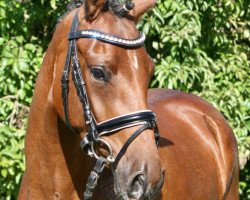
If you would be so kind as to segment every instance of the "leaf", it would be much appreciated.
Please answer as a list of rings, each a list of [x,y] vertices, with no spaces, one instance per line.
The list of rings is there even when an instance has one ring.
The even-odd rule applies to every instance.
[[[9,50],[8,48],[4,48],[2,52],[2,56],[6,58],[13,58],[14,56]]]
[[[250,37],[250,30],[246,29],[245,28],[243,35],[244,33],[244,37],[249,39]]]
[[[25,90],[20,90],[22,89],[18,90],[18,95],[20,98],[20,99],[24,100],[26,96],[26,94]]]
[[[162,23],[163,25],[164,23],[164,19],[161,15],[159,11],[157,9],[153,9],[154,14],[155,14]]]
[[[56,4],[56,0],[50,0],[50,4],[53,9],[55,10],[57,8]]]
[[[6,169],[2,169],[1,172],[1,176],[2,174],[3,178],[6,178],[8,174],[8,173]]]
[[[3,39],[5,38],[0,37],[0,46],[3,45],[5,40]]]
[[[18,43],[22,44],[24,40],[24,37],[22,36],[18,36],[15,38]]]
[[[18,64],[20,71],[27,72],[29,72],[29,63],[28,65],[27,60],[23,59],[19,59],[18,62]]]

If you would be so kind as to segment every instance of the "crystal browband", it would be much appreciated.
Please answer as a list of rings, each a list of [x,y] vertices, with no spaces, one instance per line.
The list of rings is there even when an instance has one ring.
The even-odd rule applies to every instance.
[[[89,38],[96,39],[100,41],[105,42],[119,46],[130,48],[137,48],[143,46],[146,38],[144,34],[142,33],[140,33],[138,38],[134,39],[127,39],[118,37],[114,35],[105,33],[100,31],[94,30],[88,29],[90,30],[85,30],[73,32],[69,33],[69,35],[68,39],[71,40],[81,38]]]

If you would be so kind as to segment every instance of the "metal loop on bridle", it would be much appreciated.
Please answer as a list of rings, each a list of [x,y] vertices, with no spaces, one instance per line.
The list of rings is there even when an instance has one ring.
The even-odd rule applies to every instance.
[[[113,152],[111,146],[104,140],[100,138],[98,140],[97,138],[97,143],[98,143],[104,144],[107,149],[109,154],[106,158],[106,162],[108,163],[112,163],[116,160],[115,159],[113,155]],[[92,142],[91,143],[91,151],[96,159],[98,160],[101,157],[103,156],[98,156],[97,154],[94,146],[96,143]]]

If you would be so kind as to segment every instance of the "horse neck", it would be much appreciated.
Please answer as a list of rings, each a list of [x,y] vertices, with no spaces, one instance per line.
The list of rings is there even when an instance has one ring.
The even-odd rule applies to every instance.
[[[25,148],[27,173],[29,185],[32,194],[40,194],[39,198],[42,194],[42,190],[46,190],[46,195],[50,196],[53,193],[57,192],[58,194],[67,193],[69,198],[73,199],[72,195],[79,196],[79,193],[81,193],[92,163],[90,161],[82,152],[79,145],[81,137],[79,134],[74,133],[66,127],[64,121],[59,116],[55,108],[52,95],[54,77],[55,55],[57,46],[56,41],[52,40],[44,59],[36,84],[31,109],[29,115],[29,121],[26,136],[26,146]]]

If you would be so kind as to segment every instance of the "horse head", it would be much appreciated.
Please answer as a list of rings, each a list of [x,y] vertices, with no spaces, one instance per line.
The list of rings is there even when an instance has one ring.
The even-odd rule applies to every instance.
[[[148,86],[153,73],[154,65],[143,44],[145,36],[139,33],[135,25],[138,18],[152,6],[152,2],[140,2],[121,4],[117,1],[95,0],[86,0],[83,4],[66,16],[58,26],[55,34],[58,39],[58,47],[56,59],[56,68],[53,89],[53,99],[58,114],[72,130],[81,133],[83,140],[81,144],[83,149],[90,155],[98,159],[103,158],[103,163],[111,169],[114,176],[114,188],[116,195],[124,199],[152,199],[159,191],[163,183],[164,170],[162,167],[156,144],[158,139],[154,113],[148,110],[147,97]],[[62,80],[62,90],[60,84]]]

